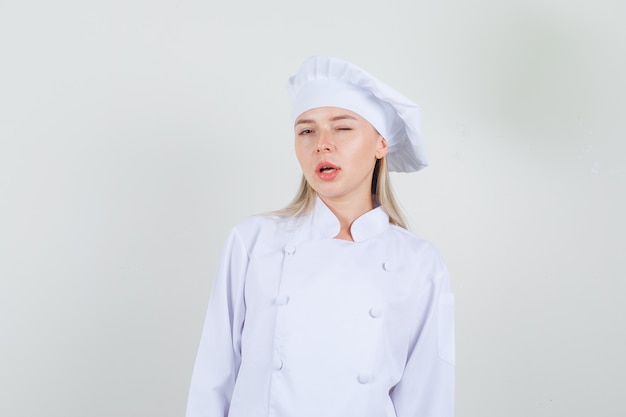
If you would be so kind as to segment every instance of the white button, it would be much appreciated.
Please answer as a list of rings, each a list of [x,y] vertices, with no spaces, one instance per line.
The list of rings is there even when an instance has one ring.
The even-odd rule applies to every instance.
[[[370,375],[366,373],[360,373],[357,379],[360,384],[367,384],[371,379]]]
[[[289,297],[286,295],[278,295],[274,300],[274,304],[278,306],[282,306],[286,305],[289,301]]]
[[[392,266],[391,262],[385,261],[382,266],[385,271],[390,272],[392,270]]]
[[[284,247],[285,252],[289,255],[295,254],[296,248],[294,245],[288,244]]]
[[[372,318],[377,318],[381,316],[382,315],[382,311],[381,309],[377,307],[374,307],[369,310],[369,313]]]
[[[283,367],[283,362],[281,359],[277,358],[276,357],[273,361],[273,366],[274,370],[281,370]]]

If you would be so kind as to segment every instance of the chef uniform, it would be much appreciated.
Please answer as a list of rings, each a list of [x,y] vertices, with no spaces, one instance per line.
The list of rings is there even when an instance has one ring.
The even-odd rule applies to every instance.
[[[358,217],[351,225],[352,242],[333,238],[339,233],[341,223],[318,196],[311,212],[297,217],[252,216],[233,228],[223,253],[211,297],[190,388],[186,417],[452,417],[454,413],[454,300],[446,267],[431,244],[389,221],[389,217],[380,206]],[[298,90],[298,76],[309,77],[302,85],[328,77],[350,80],[348,89],[363,88],[355,79],[359,77],[368,80],[373,77],[347,62],[325,57],[313,57],[306,61],[298,74],[290,80],[290,87]],[[398,170],[416,170],[425,165],[421,146],[394,143],[396,150],[410,148],[410,154],[389,161],[389,166]],[[306,104],[298,102],[298,92],[292,92],[292,107],[318,105],[308,92]],[[391,93],[391,107],[398,106],[397,93],[386,87],[385,98]],[[329,104],[354,110],[354,104],[335,100]],[[384,137],[394,137],[385,126],[373,124]],[[375,108],[366,106],[359,111],[368,120],[376,118],[367,112]],[[381,92],[370,82],[365,92]],[[410,136],[411,131],[405,127],[401,136]],[[402,109],[404,115],[411,115],[412,109]],[[345,88],[335,84],[330,91]],[[321,91],[319,83],[312,94]],[[296,118],[302,111],[296,107]]]

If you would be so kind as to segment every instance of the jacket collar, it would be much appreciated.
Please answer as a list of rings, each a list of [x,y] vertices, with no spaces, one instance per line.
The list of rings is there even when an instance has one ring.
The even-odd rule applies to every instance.
[[[389,218],[380,205],[357,218],[351,225],[351,232],[353,240],[357,242],[366,240],[382,232],[390,226]],[[333,238],[339,233],[340,227],[339,221],[318,195],[312,215],[312,228],[314,233],[321,238]]]

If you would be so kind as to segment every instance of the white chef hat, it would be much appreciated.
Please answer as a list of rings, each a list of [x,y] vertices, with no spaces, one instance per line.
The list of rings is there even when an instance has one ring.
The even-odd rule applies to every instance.
[[[377,79],[359,67],[346,61],[326,56],[314,56],[305,60],[297,74],[289,78],[288,87],[292,110],[291,115],[294,123],[298,116],[310,109],[327,106],[343,108],[355,112],[365,119],[386,139],[389,149],[387,156],[389,171],[406,172],[417,171],[427,166],[425,154],[421,138],[419,110],[416,104],[392,88]]]

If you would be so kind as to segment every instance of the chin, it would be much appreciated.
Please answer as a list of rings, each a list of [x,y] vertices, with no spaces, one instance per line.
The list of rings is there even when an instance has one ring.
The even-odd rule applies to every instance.
[[[327,186],[321,185],[323,186],[316,186],[312,187],[315,192],[321,197],[329,197],[327,198],[337,197],[343,194],[343,191],[331,186],[325,185]]]

